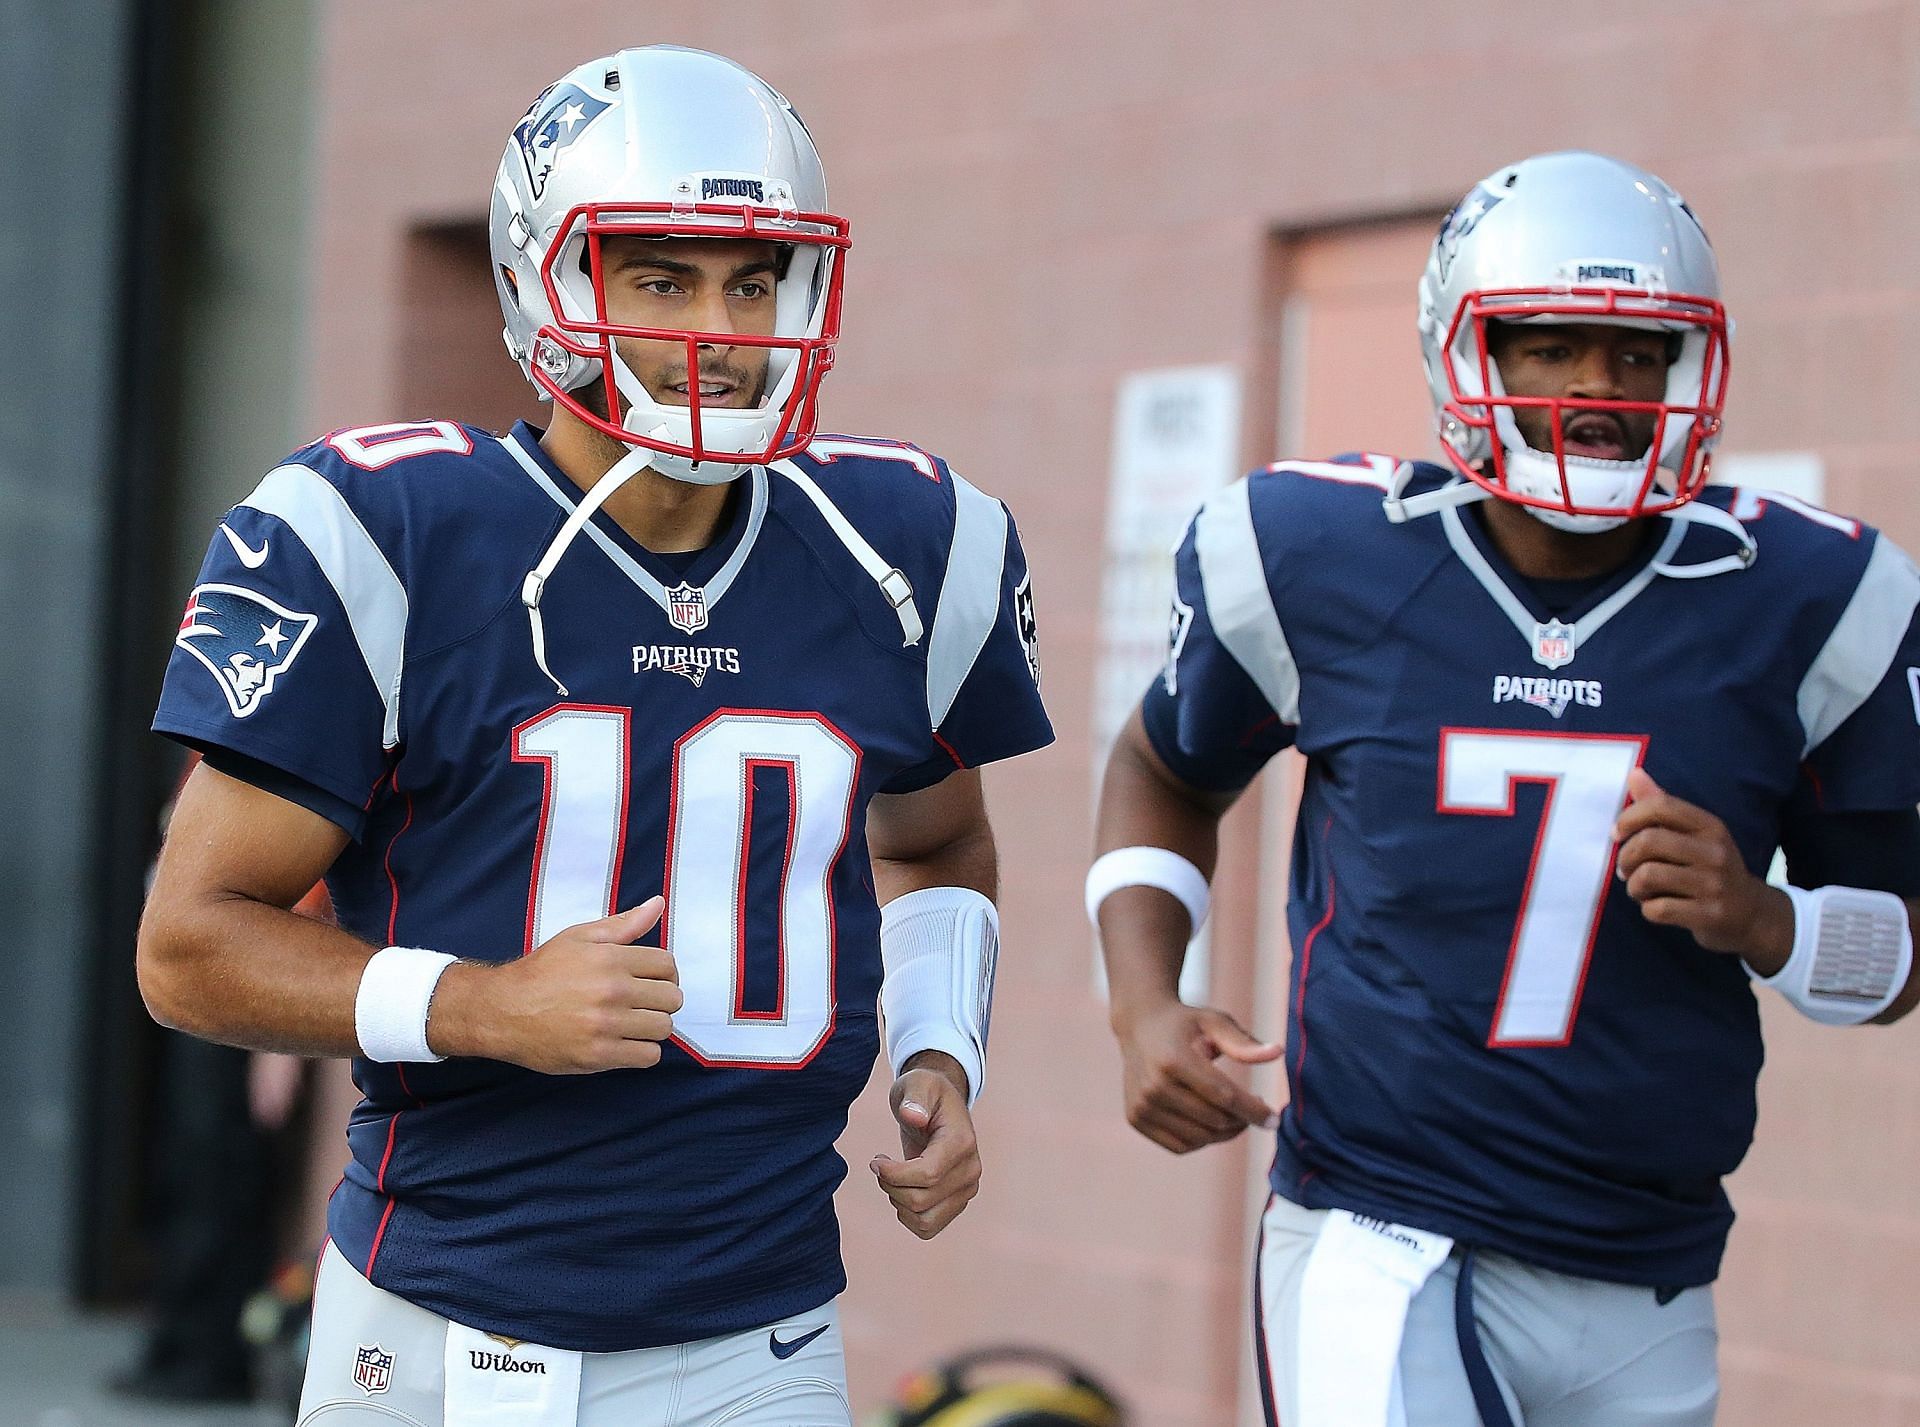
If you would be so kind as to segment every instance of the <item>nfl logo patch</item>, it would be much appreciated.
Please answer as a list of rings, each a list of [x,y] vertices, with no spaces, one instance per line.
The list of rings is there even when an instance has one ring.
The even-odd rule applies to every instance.
[[[1577,635],[1574,627],[1557,620],[1535,626],[1533,656],[1535,661],[1549,669],[1555,669],[1571,662],[1575,656]]]
[[[354,1381],[368,1396],[386,1392],[390,1386],[394,1355],[383,1350],[377,1345],[358,1345],[354,1373]]]
[[[706,627],[708,620],[704,589],[684,582],[666,590],[668,615],[672,626],[689,636]]]

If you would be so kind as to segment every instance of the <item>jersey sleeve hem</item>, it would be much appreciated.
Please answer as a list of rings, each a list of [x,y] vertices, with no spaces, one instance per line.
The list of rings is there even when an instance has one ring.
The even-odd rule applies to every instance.
[[[955,760],[952,771],[979,768],[991,763],[1003,761],[1045,748],[1056,741],[1057,736],[1049,721],[1043,731],[1033,730],[1019,737],[961,748],[956,748],[936,731],[935,735],[940,747]]]
[[[162,712],[153,722],[152,731],[205,754],[212,750],[216,759],[222,751],[270,768],[316,791],[327,806],[314,806],[297,798],[289,798],[332,820],[358,842],[365,829],[365,808],[375,787],[345,789],[338,780],[306,765],[298,748],[283,745],[272,739],[249,740],[249,746],[241,747],[230,740],[230,731],[211,724]],[[286,797],[284,790],[272,786],[264,790]],[[255,782],[241,774],[242,781]]]
[[[1225,776],[1213,765],[1190,756],[1180,747],[1174,730],[1164,727],[1154,713],[1156,705],[1150,698],[1142,706],[1142,726],[1154,751],[1170,771],[1185,784],[1201,791],[1217,793],[1238,793],[1250,784],[1259,768],[1252,769],[1244,777],[1237,775]]]
[[[215,771],[315,813],[338,826],[356,842],[361,841],[366,819],[364,810],[272,765],[219,746],[196,741],[194,745],[203,754],[203,762]]]

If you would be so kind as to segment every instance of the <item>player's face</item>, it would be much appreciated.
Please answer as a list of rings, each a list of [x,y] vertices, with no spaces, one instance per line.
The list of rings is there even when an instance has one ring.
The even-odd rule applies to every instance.
[[[1495,323],[1488,334],[1488,348],[1508,395],[1610,401],[1659,402],[1665,395],[1671,355],[1670,336],[1660,331],[1606,324],[1543,325]],[[1653,411],[1562,410],[1564,450],[1569,454],[1619,461],[1644,457],[1654,435],[1657,418]],[[1512,412],[1523,437],[1535,450],[1554,451],[1553,410],[1546,407],[1517,407]]]
[[[608,237],[601,252],[608,320],[614,324],[718,334],[772,335],[775,324],[776,249],[772,243],[754,240]],[[745,408],[760,404],[766,385],[770,348],[714,341],[700,343],[698,369],[701,405]],[[618,338],[618,352],[655,401],[665,405],[689,405],[689,366],[684,342]]]

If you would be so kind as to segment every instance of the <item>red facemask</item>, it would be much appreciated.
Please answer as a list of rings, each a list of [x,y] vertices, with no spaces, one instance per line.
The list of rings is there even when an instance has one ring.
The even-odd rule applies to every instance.
[[[1663,513],[1694,499],[1708,478],[1711,446],[1721,427],[1729,362],[1728,325],[1723,305],[1716,299],[1606,288],[1476,290],[1461,300],[1443,346],[1451,395],[1442,413],[1471,432],[1483,432],[1490,452],[1486,463],[1471,462],[1452,442],[1443,442],[1451,462],[1462,474],[1503,500],[1575,516],[1624,519]],[[1539,317],[1574,324],[1618,320],[1661,327],[1681,337],[1681,353],[1669,371],[1666,397],[1658,401],[1508,395],[1500,388],[1487,340],[1489,323]],[[1637,471],[1606,471],[1617,462],[1596,462],[1592,468],[1568,467],[1567,424],[1584,413],[1649,414],[1655,418],[1651,440]],[[1559,469],[1558,491],[1526,488],[1511,467],[1509,443],[1521,439],[1511,413],[1524,409],[1546,410],[1550,417],[1551,447],[1539,453]],[[1477,358],[1478,391],[1467,390],[1453,357],[1463,324],[1472,323],[1468,362]],[[1606,487],[1603,498],[1589,499],[1598,479]]]
[[[800,452],[816,434],[818,393],[838,341],[845,251],[850,244],[848,222],[835,216],[744,205],[599,202],[570,209],[539,267],[552,319],[537,330],[530,370],[536,385],[579,420],[616,440],[696,462],[761,465]],[[629,326],[610,321],[601,251],[605,238],[622,237],[764,240],[789,250],[776,295],[778,325],[812,335],[757,335]],[[613,338],[678,342],[686,349],[687,405],[658,405],[635,420],[635,383],[623,387],[614,368]],[[701,346],[769,348],[768,397],[752,410],[703,404],[699,395]],[[577,394],[584,382],[568,391],[540,359],[542,345],[597,366],[608,406],[605,416],[585,405]],[[685,417],[685,440],[648,424],[645,417],[657,414],[668,424]],[[591,317],[575,315],[583,305],[583,282],[591,296]]]

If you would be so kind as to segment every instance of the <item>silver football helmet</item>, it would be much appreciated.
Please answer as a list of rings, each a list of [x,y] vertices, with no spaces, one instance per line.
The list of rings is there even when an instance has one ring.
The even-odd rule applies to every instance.
[[[1713,252],[1702,227],[1678,194],[1652,174],[1599,154],[1566,152],[1535,156],[1499,170],[1474,186],[1443,222],[1419,286],[1419,331],[1441,443],[1455,468],[1496,497],[1519,503],[1550,525],[1579,533],[1608,529],[1632,518],[1669,511],[1693,498],[1704,485],[1725,402],[1729,332]],[[1672,333],[1676,350],[1662,402],[1509,396],[1487,349],[1488,323],[1615,323]],[[1566,421],[1583,411],[1654,413],[1654,435],[1645,457],[1610,461],[1566,451]],[[1550,409],[1553,449],[1536,451],[1522,436],[1512,413],[1520,406]]]
[[[716,485],[803,448],[815,430],[817,394],[837,342],[847,222],[829,213],[823,171],[810,136],[787,100],[753,74],[723,57],[677,46],[634,48],[578,66],[542,93],[514,130],[497,171],[490,213],[490,245],[508,349],[542,395],[609,436],[650,453],[648,463],[669,477]],[[609,320],[599,248],[609,236],[765,239],[780,245],[774,335],[717,334],[616,325]],[[770,348],[766,388],[753,408],[726,408],[700,401],[698,371],[702,344]],[[658,402],[615,349],[615,337],[684,342],[688,368],[686,405]],[[603,410],[582,401],[583,389],[602,382]]]

